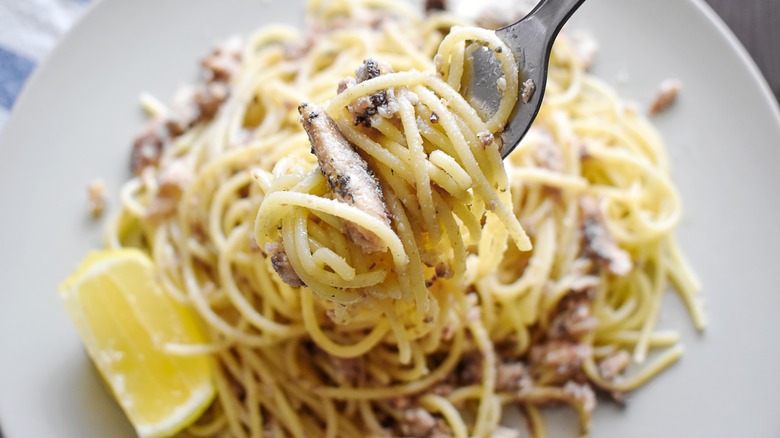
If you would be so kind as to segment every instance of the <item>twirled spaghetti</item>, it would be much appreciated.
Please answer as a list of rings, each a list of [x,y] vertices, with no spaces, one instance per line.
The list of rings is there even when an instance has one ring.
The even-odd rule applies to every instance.
[[[209,354],[218,364],[218,401],[186,434],[193,436],[397,436],[490,436],[501,433],[502,408],[518,402],[538,437],[544,433],[537,408],[560,401],[575,407],[586,431],[594,404],[593,388],[614,395],[634,389],[680,357],[677,334],[654,331],[662,296],[671,282],[685,301],[698,328],[705,324],[696,299],[698,285],[682,258],[672,233],[681,213],[661,139],[645,119],[622,103],[611,90],[585,71],[584,64],[563,36],[554,49],[546,98],[534,128],[504,163],[498,153],[500,132],[517,100],[520,86],[512,53],[494,34],[442,13],[423,19],[400,3],[389,0],[317,0],[309,2],[306,33],[283,27],[262,28],[236,51],[223,48],[205,61],[206,81],[190,95],[198,107],[169,110],[147,98],[146,105],[156,116],[149,131],[137,141],[134,162],[137,174],[122,190],[122,210],[107,228],[107,246],[138,245],[150,251],[166,291],[196,309],[213,342],[207,345],[166,345],[173,354]],[[475,43],[492,48],[504,69],[502,106],[488,118],[459,93],[470,46]],[[331,123],[362,179],[376,185],[376,199],[354,199],[355,174],[331,175],[310,129],[304,131],[299,117]],[[368,213],[365,204],[377,201],[385,213]],[[640,368],[624,372],[631,355]],[[651,349],[661,354],[644,364]],[[361,67],[379,72],[366,76]]]

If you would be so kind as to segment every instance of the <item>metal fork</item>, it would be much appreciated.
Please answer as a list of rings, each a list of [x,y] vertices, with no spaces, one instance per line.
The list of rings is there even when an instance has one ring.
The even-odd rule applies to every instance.
[[[504,158],[511,153],[527,132],[539,111],[546,86],[549,60],[553,44],[560,30],[572,15],[585,0],[541,0],[531,12],[518,22],[495,31],[497,36],[512,50],[518,63],[521,83],[521,95],[501,136],[502,140],[501,154]],[[480,47],[473,51],[468,77],[469,84],[464,91],[471,103],[483,109],[488,115],[494,114],[498,107],[501,96],[496,86],[497,82],[503,75],[499,62],[491,49],[484,47]]]

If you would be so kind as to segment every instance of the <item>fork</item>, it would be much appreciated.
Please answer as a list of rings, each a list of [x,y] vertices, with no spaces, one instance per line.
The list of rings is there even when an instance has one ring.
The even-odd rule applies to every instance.
[[[513,111],[501,136],[502,140],[501,154],[504,159],[512,152],[527,132],[539,111],[546,86],[549,61],[553,43],[562,27],[585,0],[541,0],[531,12],[522,19],[515,23],[495,31],[496,35],[511,49],[518,63],[521,84],[521,95]],[[485,47],[480,47],[473,52],[471,66],[470,83],[467,89],[469,99],[488,112],[496,113],[501,97],[495,84],[503,75],[499,62],[491,50]]]

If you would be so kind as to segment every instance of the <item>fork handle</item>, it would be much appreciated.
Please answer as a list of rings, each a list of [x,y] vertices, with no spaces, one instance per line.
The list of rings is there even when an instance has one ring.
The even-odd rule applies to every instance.
[[[539,37],[543,37],[546,43],[552,44],[560,30],[577,9],[583,4],[585,0],[540,0],[531,12],[517,22],[497,30],[496,33],[500,36],[504,36],[505,41],[513,39],[511,35],[516,34],[520,27],[529,28],[533,28]]]
[[[541,0],[536,6],[528,15],[525,19],[537,19],[543,24],[549,35],[553,40],[557,35],[563,26],[577,9],[583,4],[585,0]]]

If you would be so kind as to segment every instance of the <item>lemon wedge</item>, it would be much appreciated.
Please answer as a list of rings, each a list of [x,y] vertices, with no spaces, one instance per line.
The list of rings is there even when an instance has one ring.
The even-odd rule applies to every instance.
[[[62,283],[59,290],[69,316],[75,325],[90,356],[140,437],[164,437],[173,435],[196,420],[210,404],[215,395],[212,364],[209,358],[202,356],[183,357],[167,354],[161,347],[166,343],[192,344],[205,342],[205,338],[190,310],[167,295],[155,279],[155,270],[152,262],[146,254],[136,249],[94,251],[84,259],[77,271]]]

